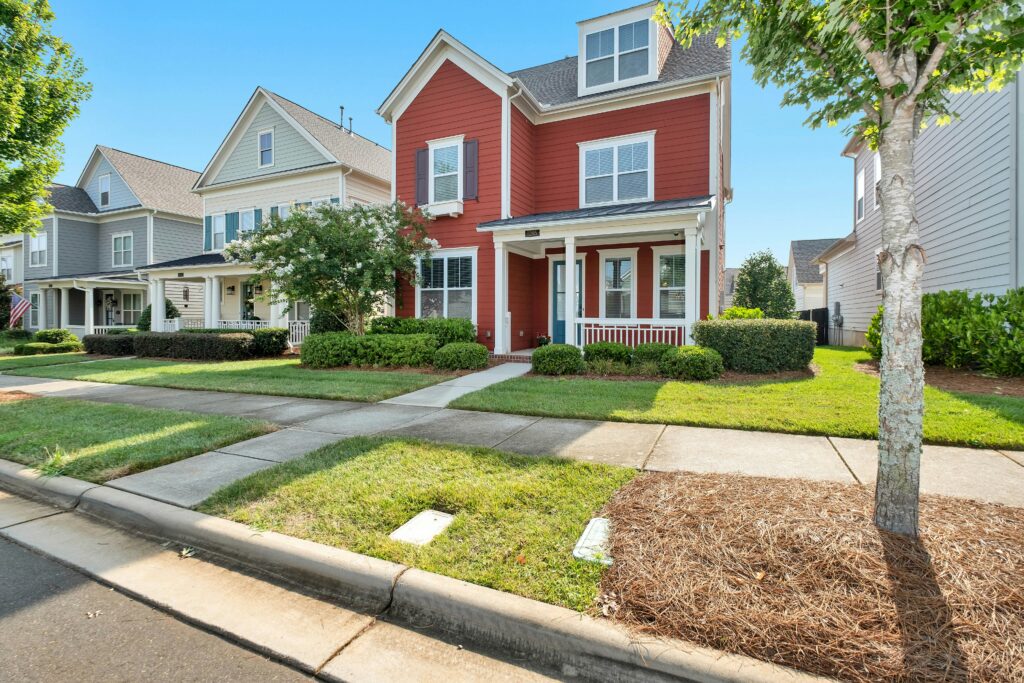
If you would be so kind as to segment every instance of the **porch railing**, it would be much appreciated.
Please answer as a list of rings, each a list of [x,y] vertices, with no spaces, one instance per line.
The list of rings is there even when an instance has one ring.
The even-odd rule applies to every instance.
[[[202,318],[189,317],[191,318],[180,318],[180,329],[201,329],[205,327],[205,320]]]
[[[300,346],[305,338],[309,333],[310,321],[292,321],[288,323],[289,335],[289,341],[292,346]]]
[[[646,343],[664,343],[676,345],[686,345],[686,338],[684,321],[676,321],[661,319],[638,319],[580,318],[577,322],[577,339],[584,345],[596,342],[617,342],[633,347]]]
[[[270,321],[262,320],[219,320],[216,327],[220,329],[254,330],[259,329],[263,329],[271,327]]]
[[[161,323],[161,330],[165,332],[177,332],[180,328],[180,318],[173,318],[169,319],[163,319]]]
[[[107,334],[114,330],[124,330],[135,329],[135,326],[131,325],[98,325],[93,327],[93,333],[98,335]]]

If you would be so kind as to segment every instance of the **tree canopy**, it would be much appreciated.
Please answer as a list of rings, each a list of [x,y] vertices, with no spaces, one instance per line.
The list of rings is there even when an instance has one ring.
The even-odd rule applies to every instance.
[[[786,271],[769,250],[763,250],[753,254],[744,261],[736,277],[733,299],[733,306],[751,309],[760,309],[764,316],[770,318],[792,318],[795,311],[795,300],[786,275]]]

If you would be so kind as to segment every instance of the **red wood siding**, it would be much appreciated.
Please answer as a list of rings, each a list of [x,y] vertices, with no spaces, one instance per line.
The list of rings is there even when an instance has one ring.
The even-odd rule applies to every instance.
[[[415,203],[415,149],[426,147],[427,141],[462,134],[466,138],[479,140],[479,199],[464,202],[464,214],[457,218],[443,217],[435,219],[430,227],[430,235],[439,241],[441,248],[477,247],[477,327],[480,341],[493,348],[494,314],[494,250],[491,235],[475,230],[478,223],[500,218],[501,202],[501,98],[450,61],[446,61],[396,122],[396,193],[398,198],[411,205]],[[402,286],[398,315],[415,316],[415,294],[408,284]]]
[[[536,142],[535,127],[517,107],[513,106],[511,110],[511,196],[510,208],[513,216],[528,215],[534,213],[535,173],[535,148]]]
[[[534,260],[514,253],[508,253],[508,308],[511,316],[510,347],[513,351],[532,347],[538,333],[535,329],[534,314],[534,308],[531,293],[531,285],[534,277],[533,266]]]
[[[579,143],[616,136],[655,130],[655,200],[707,195],[709,191],[709,121],[710,95],[704,94],[674,100],[534,126],[536,166],[534,178],[535,196],[533,211],[539,213],[579,208]]]

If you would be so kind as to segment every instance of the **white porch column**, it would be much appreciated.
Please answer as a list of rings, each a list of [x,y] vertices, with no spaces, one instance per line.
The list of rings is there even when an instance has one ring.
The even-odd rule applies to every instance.
[[[211,277],[205,277],[203,281],[203,290],[204,302],[203,306],[204,322],[204,327],[209,328],[215,327],[215,323],[213,319],[213,302],[212,296],[213,289]]]
[[[161,278],[156,278],[154,284],[154,297],[151,306],[151,330],[157,332],[164,332],[163,322],[166,316],[165,291],[165,280]]]
[[[269,322],[271,327],[288,327],[288,322],[285,315],[284,310],[286,306],[286,302],[280,302],[276,301],[277,297],[277,292],[275,292],[271,285],[270,300],[270,320]]]
[[[60,290],[60,322],[59,327],[66,329],[70,326],[69,310],[70,304],[70,288],[62,287]]]
[[[506,318],[508,310],[507,301],[507,252],[503,243],[497,241],[494,245],[495,249],[494,282],[495,303],[494,354],[500,354],[509,352],[507,341]]]
[[[218,327],[221,319],[221,276],[213,276],[211,279],[211,309],[212,323],[211,327]]]
[[[48,294],[47,289],[39,289],[38,322],[38,329],[47,329],[47,304]]]
[[[95,323],[95,289],[88,286],[85,290],[85,333],[89,335],[93,334]]]
[[[578,345],[576,333],[576,292],[578,284],[575,280],[576,271],[575,264],[576,260],[575,237],[569,236],[564,238],[565,246],[565,335],[566,343],[573,345]]]
[[[699,318],[699,303],[700,299],[699,282],[700,247],[697,227],[684,229],[685,241],[685,323],[686,338],[688,345],[693,343],[692,335],[693,325]]]

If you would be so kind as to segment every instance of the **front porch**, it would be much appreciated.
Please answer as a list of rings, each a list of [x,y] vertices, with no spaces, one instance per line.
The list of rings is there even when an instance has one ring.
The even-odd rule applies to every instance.
[[[29,281],[26,285],[27,295],[32,305],[28,318],[29,329],[65,328],[80,338],[90,334],[98,334],[117,329],[130,329],[135,327],[145,307],[149,302],[148,283],[133,273],[98,274]]]

